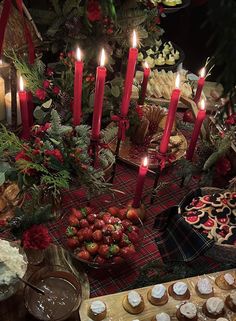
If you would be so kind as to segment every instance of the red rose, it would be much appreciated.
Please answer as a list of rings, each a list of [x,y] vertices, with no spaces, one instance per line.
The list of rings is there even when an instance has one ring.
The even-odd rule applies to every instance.
[[[58,161],[63,162],[63,157],[60,151],[61,150],[55,149],[53,150],[46,150],[45,153],[46,156],[54,156]]]
[[[33,156],[34,154],[35,156],[40,154],[41,153],[39,149],[34,149],[32,152]]]
[[[47,76],[53,76],[54,72],[52,68],[47,68],[46,73]]]
[[[236,124],[236,114],[234,114],[230,116],[225,120],[225,124],[226,123],[230,125],[232,125]]]
[[[32,159],[27,155],[26,154],[24,150],[22,150],[22,151],[18,153],[15,157],[15,161],[17,161],[22,159],[28,161],[32,161]]]
[[[44,80],[43,83],[43,87],[46,89],[50,87],[50,82],[48,80]]]
[[[22,243],[24,248],[33,249],[43,249],[47,248],[50,244],[51,242],[51,238],[49,234],[48,228],[43,225],[33,225],[27,230],[23,233],[22,239]]]
[[[218,174],[222,176],[222,175],[226,175],[231,169],[231,164],[227,157],[221,157],[218,161],[216,165],[216,170]]]
[[[56,86],[54,86],[53,89],[53,93],[57,95],[60,93],[60,88]]]
[[[87,14],[88,20],[92,21],[92,22],[101,20],[101,15],[102,17],[101,11],[100,4],[99,6],[99,1],[95,0],[91,0],[88,2],[87,9]]]
[[[45,90],[43,89],[37,89],[35,93],[38,99],[43,100],[46,98],[46,94],[47,94]]]

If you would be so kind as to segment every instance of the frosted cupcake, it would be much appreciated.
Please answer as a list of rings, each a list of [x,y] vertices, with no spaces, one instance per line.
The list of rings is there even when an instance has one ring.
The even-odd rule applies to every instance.
[[[169,295],[173,297],[174,299],[179,300],[188,300],[190,297],[190,292],[186,283],[182,282],[177,282],[169,286],[168,291]]]
[[[144,309],[144,307],[145,307],[143,298],[137,291],[133,290],[132,289],[124,298],[122,303],[125,310],[129,313],[133,314],[137,314],[141,313]]]
[[[166,288],[163,284],[157,284],[159,285],[154,285],[154,287],[148,291],[147,296],[148,299],[151,304],[158,306],[166,304],[168,301],[168,296]]]
[[[91,319],[95,321],[99,321],[103,320],[106,316],[107,312],[107,309],[105,303],[99,300],[96,300],[91,303],[91,304],[88,311],[88,315]]]

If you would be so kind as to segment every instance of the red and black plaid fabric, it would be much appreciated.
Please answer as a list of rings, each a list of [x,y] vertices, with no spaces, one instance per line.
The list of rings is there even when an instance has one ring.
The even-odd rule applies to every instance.
[[[168,209],[162,212],[156,219],[154,226],[158,232],[158,236],[156,239],[157,245],[161,255],[164,262],[173,261],[180,261],[189,262],[194,260],[197,258],[207,250],[214,244],[214,241],[208,239],[203,235],[197,231],[192,228],[192,226],[187,223],[181,215],[179,215],[177,206]]]

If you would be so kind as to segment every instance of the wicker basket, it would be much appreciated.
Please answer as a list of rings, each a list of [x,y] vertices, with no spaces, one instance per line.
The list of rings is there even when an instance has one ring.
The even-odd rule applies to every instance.
[[[205,252],[205,255],[212,258],[217,261],[227,263],[235,263],[236,265],[236,246],[232,245],[225,244],[215,243],[210,249]],[[192,197],[207,195],[207,194],[220,193],[225,192],[230,190],[223,190],[218,188],[210,187],[204,187],[192,192],[188,194],[180,204],[180,207],[184,206],[183,204]]]

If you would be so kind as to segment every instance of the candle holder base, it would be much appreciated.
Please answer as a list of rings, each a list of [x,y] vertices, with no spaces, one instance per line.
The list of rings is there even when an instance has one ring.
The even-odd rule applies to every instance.
[[[127,218],[133,221],[133,217],[134,219],[136,215],[141,221],[143,221],[145,220],[145,216],[146,212],[145,205],[142,203],[140,203],[139,207],[133,207],[133,200],[130,200],[127,204]]]

